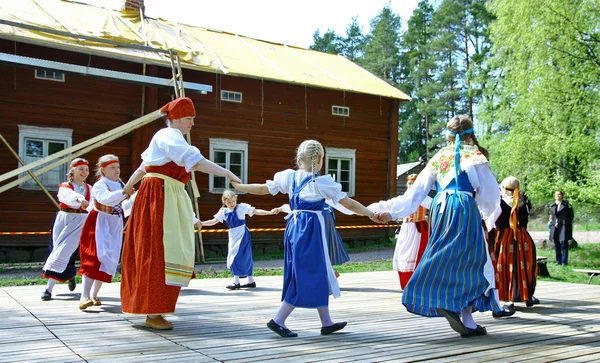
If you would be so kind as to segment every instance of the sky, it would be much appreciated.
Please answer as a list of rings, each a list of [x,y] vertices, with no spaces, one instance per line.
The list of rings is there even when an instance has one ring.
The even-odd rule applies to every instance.
[[[395,14],[400,15],[404,26],[418,4],[418,0],[267,0],[211,0],[145,0],[146,15],[155,18],[161,18],[187,24],[199,26],[268,41],[306,48],[313,44],[313,34],[318,28],[322,36],[329,28],[339,35],[345,36],[347,27],[355,16],[365,35],[371,31],[369,21],[377,15],[387,3]],[[90,4],[112,8],[119,8],[124,0],[78,0]]]

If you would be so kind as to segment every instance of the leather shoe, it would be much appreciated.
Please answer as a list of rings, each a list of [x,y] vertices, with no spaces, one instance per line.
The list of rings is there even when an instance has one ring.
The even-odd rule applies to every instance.
[[[159,317],[153,319],[148,316],[146,317],[146,321],[145,323],[147,327],[158,330],[168,330],[173,329],[173,324],[165,319],[161,316],[157,316]]]
[[[102,304],[100,300],[99,301],[98,297],[92,297],[91,299],[93,303],[94,306],[101,306]]]
[[[239,288],[256,288],[256,282],[251,282],[253,283],[249,283],[239,286]]]
[[[287,338],[290,337],[297,337],[298,335],[297,333],[293,332],[286,328],[281,326],[280,325],[276,323],[272,319],[267,323],[267,327],[281,337]]]
[[[75,278],[73,278],[68,281],[68,288],[70,292],[74,291],[76,287],[76,283]]]
[[[461,334],[461,337],[465,338],[475,336],[482,336],[487,334],[487,332],[486,328],[479,325],[477,325],[477,328],[473,329],[466,327],[465,326],[466,332]]]
[[[241,288],[241,286],[238,282],[238,284],[233,284],[225,287],[228,289],[231,290],[236,290]]]
[[[46,290],[42,293],[41,298],[41,300],[46,301],[51,300],[51,293],[47,290]]]
[[[91,299],[87,299],[87,300],[80,301],[79,308],[80,310],[84,310],[93,305],[94,304],[92,300]]]
[[[532,296],[532,299],[526,302],[526,306],[528,307],[532,307],[532,306],[540,304],[540,300],[538,299],[534,296]]]
[[[328,335],[340,330],[344,328],[347,324],[347,322],[339,322],[341,323],[336,323],[330,326],[321,328],[321,335]]]
[[[440,308],[435,308],[436,312],[442,316],[447,319],[452,329],[462,335],[463,334],[467,333],[467,329],[462,322],[458,313]]]
[[[515,314],[515,310],[512,310],[504,309],[498,312],[493,312],[492,315],[493,317],[498,319],[499,318],[509,317]]]

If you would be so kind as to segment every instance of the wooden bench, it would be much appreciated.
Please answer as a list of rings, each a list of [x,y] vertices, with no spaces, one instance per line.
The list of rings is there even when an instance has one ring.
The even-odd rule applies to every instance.
[[[547,257],[538,256],[536,259],[537,266],[538,270],[538,276],[546,277],[550,277],[550,275],[547,266]]]
[[[575,272],[578,272],[587,273],[590,277],[588,281],[588,284],[590,284],[593,278],[594,277],[600,275],[600,270],[579,269],[578,269],[574,269]]]

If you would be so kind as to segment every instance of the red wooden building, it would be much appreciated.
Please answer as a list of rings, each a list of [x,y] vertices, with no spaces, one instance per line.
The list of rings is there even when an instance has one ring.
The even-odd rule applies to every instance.
[[[195,102],[198,117],[190,138],[206,157],[234,171],[246,182],[263,182],[279,170],[294,167],[295,148],[305,139],[318,139],[326,149],[325,173],[334,175],[350,196],[366,204],[395,195],[398,116],[399,102],[410,100],[406,95],[343,57],[145,17],[139,9],[109,10],[68,1],[48,0],[4,0],[0,10],[0,132],[27,163],[34,161],[113,129],[159,108],[173,97],[171,64],[167,53],[170,49],[181,57],[187,96]],[[21,231],[48,231],[56,208],[34,183],[26,182],[0,194],[0,232]],[[125,180],[139,164],[140,156],[155,131],[165,125],[160,119],[85,155],[92,165],[102,154],[113,153],[121,158],[122,176]],[[201,219],[207,219],[218,211],[225,180],[197,172],[196,179],[201,196],[198,200]],[[344,241],[358,243],[385,239],[389,229],[356,229],[340,230]],[[202,233],[206,258],[219,257],[226,248],[226,233]],[[0,246],[44,246],[49,236],[14,236],[0,235]],[[242,195],[240,201],[268,210],[287,202],[285,194],[275,197]],[[276,249],[281,242],[282,232],[257,232],[252,234],[256,247],[266,250]],[[55,194],[56,185],[65,179],[66,165],[42,175],[42,182]],[[284,227],[282,216],[250,218],[249,228]],[[4,145],[0,145],[0,175],[20,166]],[[338,214],[337,225],[370,225],[369,219]],[[0,252],[0,262],[7,257]]]

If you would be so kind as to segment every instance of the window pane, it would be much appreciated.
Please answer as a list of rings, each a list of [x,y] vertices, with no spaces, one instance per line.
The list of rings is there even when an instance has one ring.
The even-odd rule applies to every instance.
[[[217,189],[224,189],[225,187],[225,177],[215,176],[214,177],[214,188]]]
[[[340,182],[349,182],[350,180],[350,172],[348,171],[341,171],[340,176]]]
[[[43,152],[43,143],[42,141],[34,140],[26,140],[26,155],[27,157],[40,158],[44,157]]]
[[[350,170],[350,160],[346,159],[342,159],[341,162],[341,169],[344,170]]]
[[[230,165],[230,171],[234,174],[239,177],[241,177],[241,171],[242,169],[240,165]]]
[[[328,162],[328,169],[331,173],[332,170],[337,170],[337,167],[338,161],[339,160],[330,158]]]
[[[348,182],[343,182],[339,183],[342,185],[342,191],[343,191],[348,193],[350,190],[349,185],[350,187],[350,183]]]
[[[215,151],[214,156],[214,161],[215,163],[220,165],[221,166],[226,167],[226,152],[222,151]]]
[[[51,155],[64,149],[65,149],[65,143],[61,142],[52,142],[52,141],[48,143],[48,155]]]
[[[242,153],[238,152],[231,152],[230,157],[230,164],[241,165],[242,163]]]

